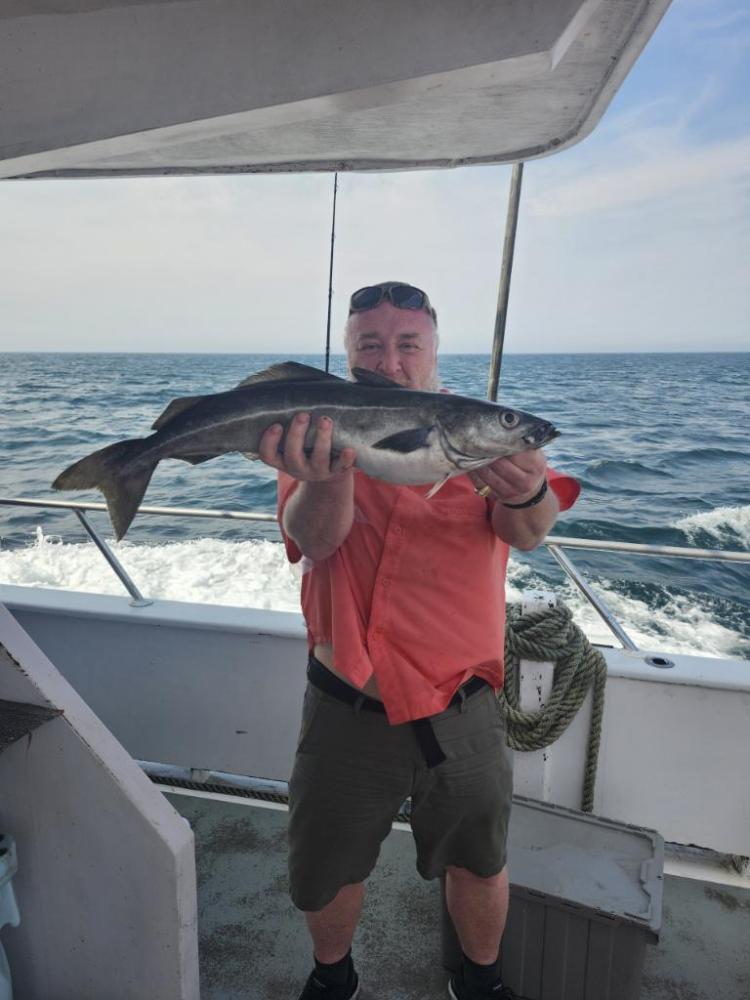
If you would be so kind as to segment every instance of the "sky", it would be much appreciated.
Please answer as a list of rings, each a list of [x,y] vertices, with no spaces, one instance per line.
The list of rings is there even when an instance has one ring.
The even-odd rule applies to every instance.
[[[526,163],[505,345],[506,352],[691,351],[750,351],[750,6],[743,0],[675,0],[592,135],[567,151]],[[0,351],[131,351],[316,353],[325,347],[332,174],[0,182]],[[332,350],[341,350],[348,295],[356,287],[387,279],[406,280],[427,290],[439,313],[442,352],[488,352],[492,337],[511,167],[497,166],[435,171],[340,175],[334,276]]]

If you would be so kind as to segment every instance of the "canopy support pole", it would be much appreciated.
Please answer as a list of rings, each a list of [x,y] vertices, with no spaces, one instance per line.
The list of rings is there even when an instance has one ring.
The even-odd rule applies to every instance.
[[[500,372],[502,360],[514,251],[524,163],[513,164],[510,187],[498,299],[495,322],[492,355],[488,384],[488,400],[497,401]]]
[[[332,215],[330,246],[328,295],[326,337],[325,362],[325,371],[329,373],[330,359],[330,343],[331,321],[332,291],[332,279],[334,260],[334,248],[335,236],[338,175],[336,171],[334,178]]]

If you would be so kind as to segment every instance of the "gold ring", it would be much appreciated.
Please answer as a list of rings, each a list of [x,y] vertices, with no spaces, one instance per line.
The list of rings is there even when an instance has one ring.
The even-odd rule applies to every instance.
[[[475,487],[475,493],[483,498],[487,498],[492,492],[491,488],[487,485],[483,485],[481,488]]]

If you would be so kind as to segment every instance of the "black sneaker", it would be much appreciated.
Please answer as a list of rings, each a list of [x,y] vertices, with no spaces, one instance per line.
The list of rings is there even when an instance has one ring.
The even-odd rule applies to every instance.
[[[471,988],[467,985],[462,971],[451,977],[448,988],[448,993],[451,1000],[521,1000],[509,988],[505,987],[499,979],[492,986],[480,991]]]
[[[359,994],[359,978],[352,966],[347,982],[344,986],[331,986],[322,981],[318,976],[315,970],[311,973],[298,1000],[354,1000]]]

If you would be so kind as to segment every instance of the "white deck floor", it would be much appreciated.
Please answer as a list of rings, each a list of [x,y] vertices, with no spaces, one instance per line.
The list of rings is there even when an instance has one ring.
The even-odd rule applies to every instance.
[[[169,800],[189,820],[195,832],[198,876],[202,1000],[296,1000],[311,965],[311,951],[303,921],[288,899],[286,873],[286,813],[243,800],[233,803],[170,793]],[[660,944],[647,947],[641,1000],[749,1000],[750,992],[750,889],[667,876],[664,887],[663,927]],[[423,882],[415,872],[413,847],[409,833],[392,833],[383,847],[378,867],[369,882],[367,904],[353,950],[363,983],[362,1000],[435,1000],[446,997],[446,975],[441,967],[439,886]]]

